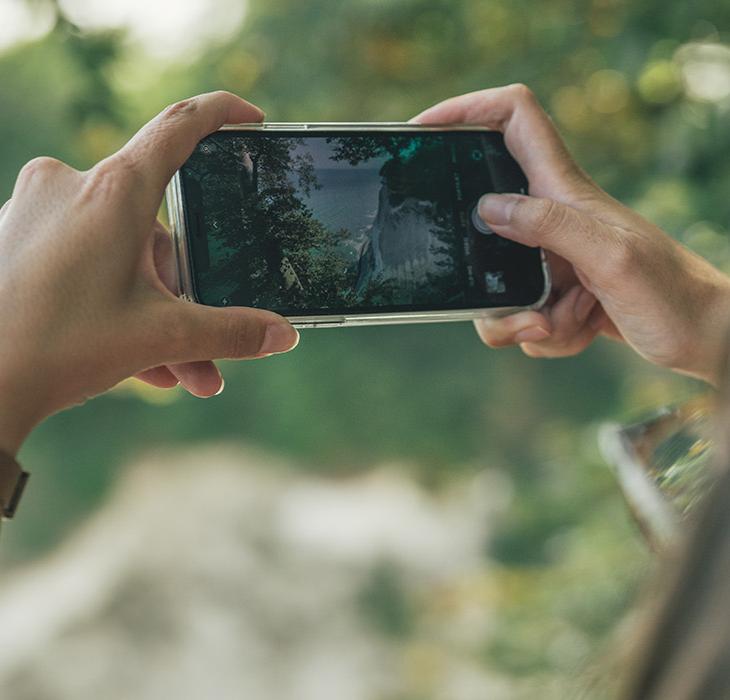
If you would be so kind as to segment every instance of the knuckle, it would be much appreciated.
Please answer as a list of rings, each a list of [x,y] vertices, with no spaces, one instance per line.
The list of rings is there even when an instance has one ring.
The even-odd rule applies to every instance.
[[[229,91],[225,90],[217,90],[212,93],[212,97],[217,100],[225,100],[234,99],[235,95]]]
[[[537,102],[537,99],[533,91],[524,83],[515,83],[508,86],[516,99],[521,102],[532,103]]]
[[[144,170],[138,160],[125,153],[117,153],[106,161],[104,168],[107,171],[110,177],[116,181],[120,181],[131,184],[135,184],[144,182],[145,176]]]
[[[19,174],[18,179],[18,184],[25,185],[35,181],[44,181],[57,175],[64,170],[71,170],[64,163],[55,158],[45,156],[41,156],[33,159],[24,165]]]
[[[198,97],[192,97],[174,103],[165,108],[162,113],[162,118],[166,120],[169,119],[174,119],[195,112],[198,106]]]
[[[124,196],[137,185],[142,178],[142,174],[135,162],[121,154],[117,154],[102,161],[86,173],[85,182],[81,192],[82,197],[90,196],[95,198],[112,199]]]

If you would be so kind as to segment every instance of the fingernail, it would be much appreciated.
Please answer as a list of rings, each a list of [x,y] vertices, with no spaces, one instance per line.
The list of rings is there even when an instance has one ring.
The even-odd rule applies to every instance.
[[[519,200],[519,196],[515,195],[504,195],[491,193],[481,197],[478,206],[478,211],[480,216],[485,222],[496,225],[504,225],[509,223],[511,216],[513,210]]]
[[[297,346],[299,339],[299,332],[288,323],[275,323],[268,326],[266,331],[264,341],[258,352],[264,354],[270,354],[287,352]]]
[[[223,377],[221,375],[221,384],[214,396],[216,396],[220,395],[223,391],[225,387],[225,381]]]
[[[544,328],[539,326],[534,326],[523,330],[514,335],[514,339],[516,343],[537,342],[544,340],[550,336],[550,332]]]
[[[573,311],[577,321],[582,324],[588,317],[595,305],[597,301],[596,297],[586,289],[582,289],[575,302]]]

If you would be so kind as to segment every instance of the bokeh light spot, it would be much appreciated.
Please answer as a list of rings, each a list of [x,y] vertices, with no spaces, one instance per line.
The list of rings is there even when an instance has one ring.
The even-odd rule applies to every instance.
[[[681,94],[682,90],[681,74],[677,66],[673,61],[660,60],[651,62],[645,66],[638,79],[637,84],[638,90],[642,98],[647,102],[653,104],[665,104],[671,102]]]
[[[610,114],[618,112],[626,107],[629,97],[629,90],[626,78],[621,72],[610,69],[604,69],[595,72],[588,80],[586,86],[586,91],[589,103],[593,110],[602,114]]]
[[[730,97],[730,47],[723,44],[713,43],[690,43],[679,48],[676,54],[676,59],[680,66],[687,94],[690,98],[701,101],[718,102]]]

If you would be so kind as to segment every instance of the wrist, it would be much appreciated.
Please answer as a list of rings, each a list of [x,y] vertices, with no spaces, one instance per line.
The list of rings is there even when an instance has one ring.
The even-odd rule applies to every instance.
[[[23,443],[35,426],[41,421],[42,417],[36,411],[32,397],[33,392],[26,392],[14,386],[14,383],[0,376],[0,450],[15,458]]]
[[[0,451],[4,452],[12,457],[16,457],[22,445],[32,430],[35,424],[20,423],[13,419],[6,416],[5,411],[8,405],[4,405],[0,411]]]

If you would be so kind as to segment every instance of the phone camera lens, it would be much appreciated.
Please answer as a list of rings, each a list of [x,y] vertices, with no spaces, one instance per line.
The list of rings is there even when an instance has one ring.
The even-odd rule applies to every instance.
[[[483,220],[480,216],[478,210],[478,204],[472,208],[471,215],[471,220],[472,224],[476,230],[483,234],[488,235],[494,234],[494,232]]]

